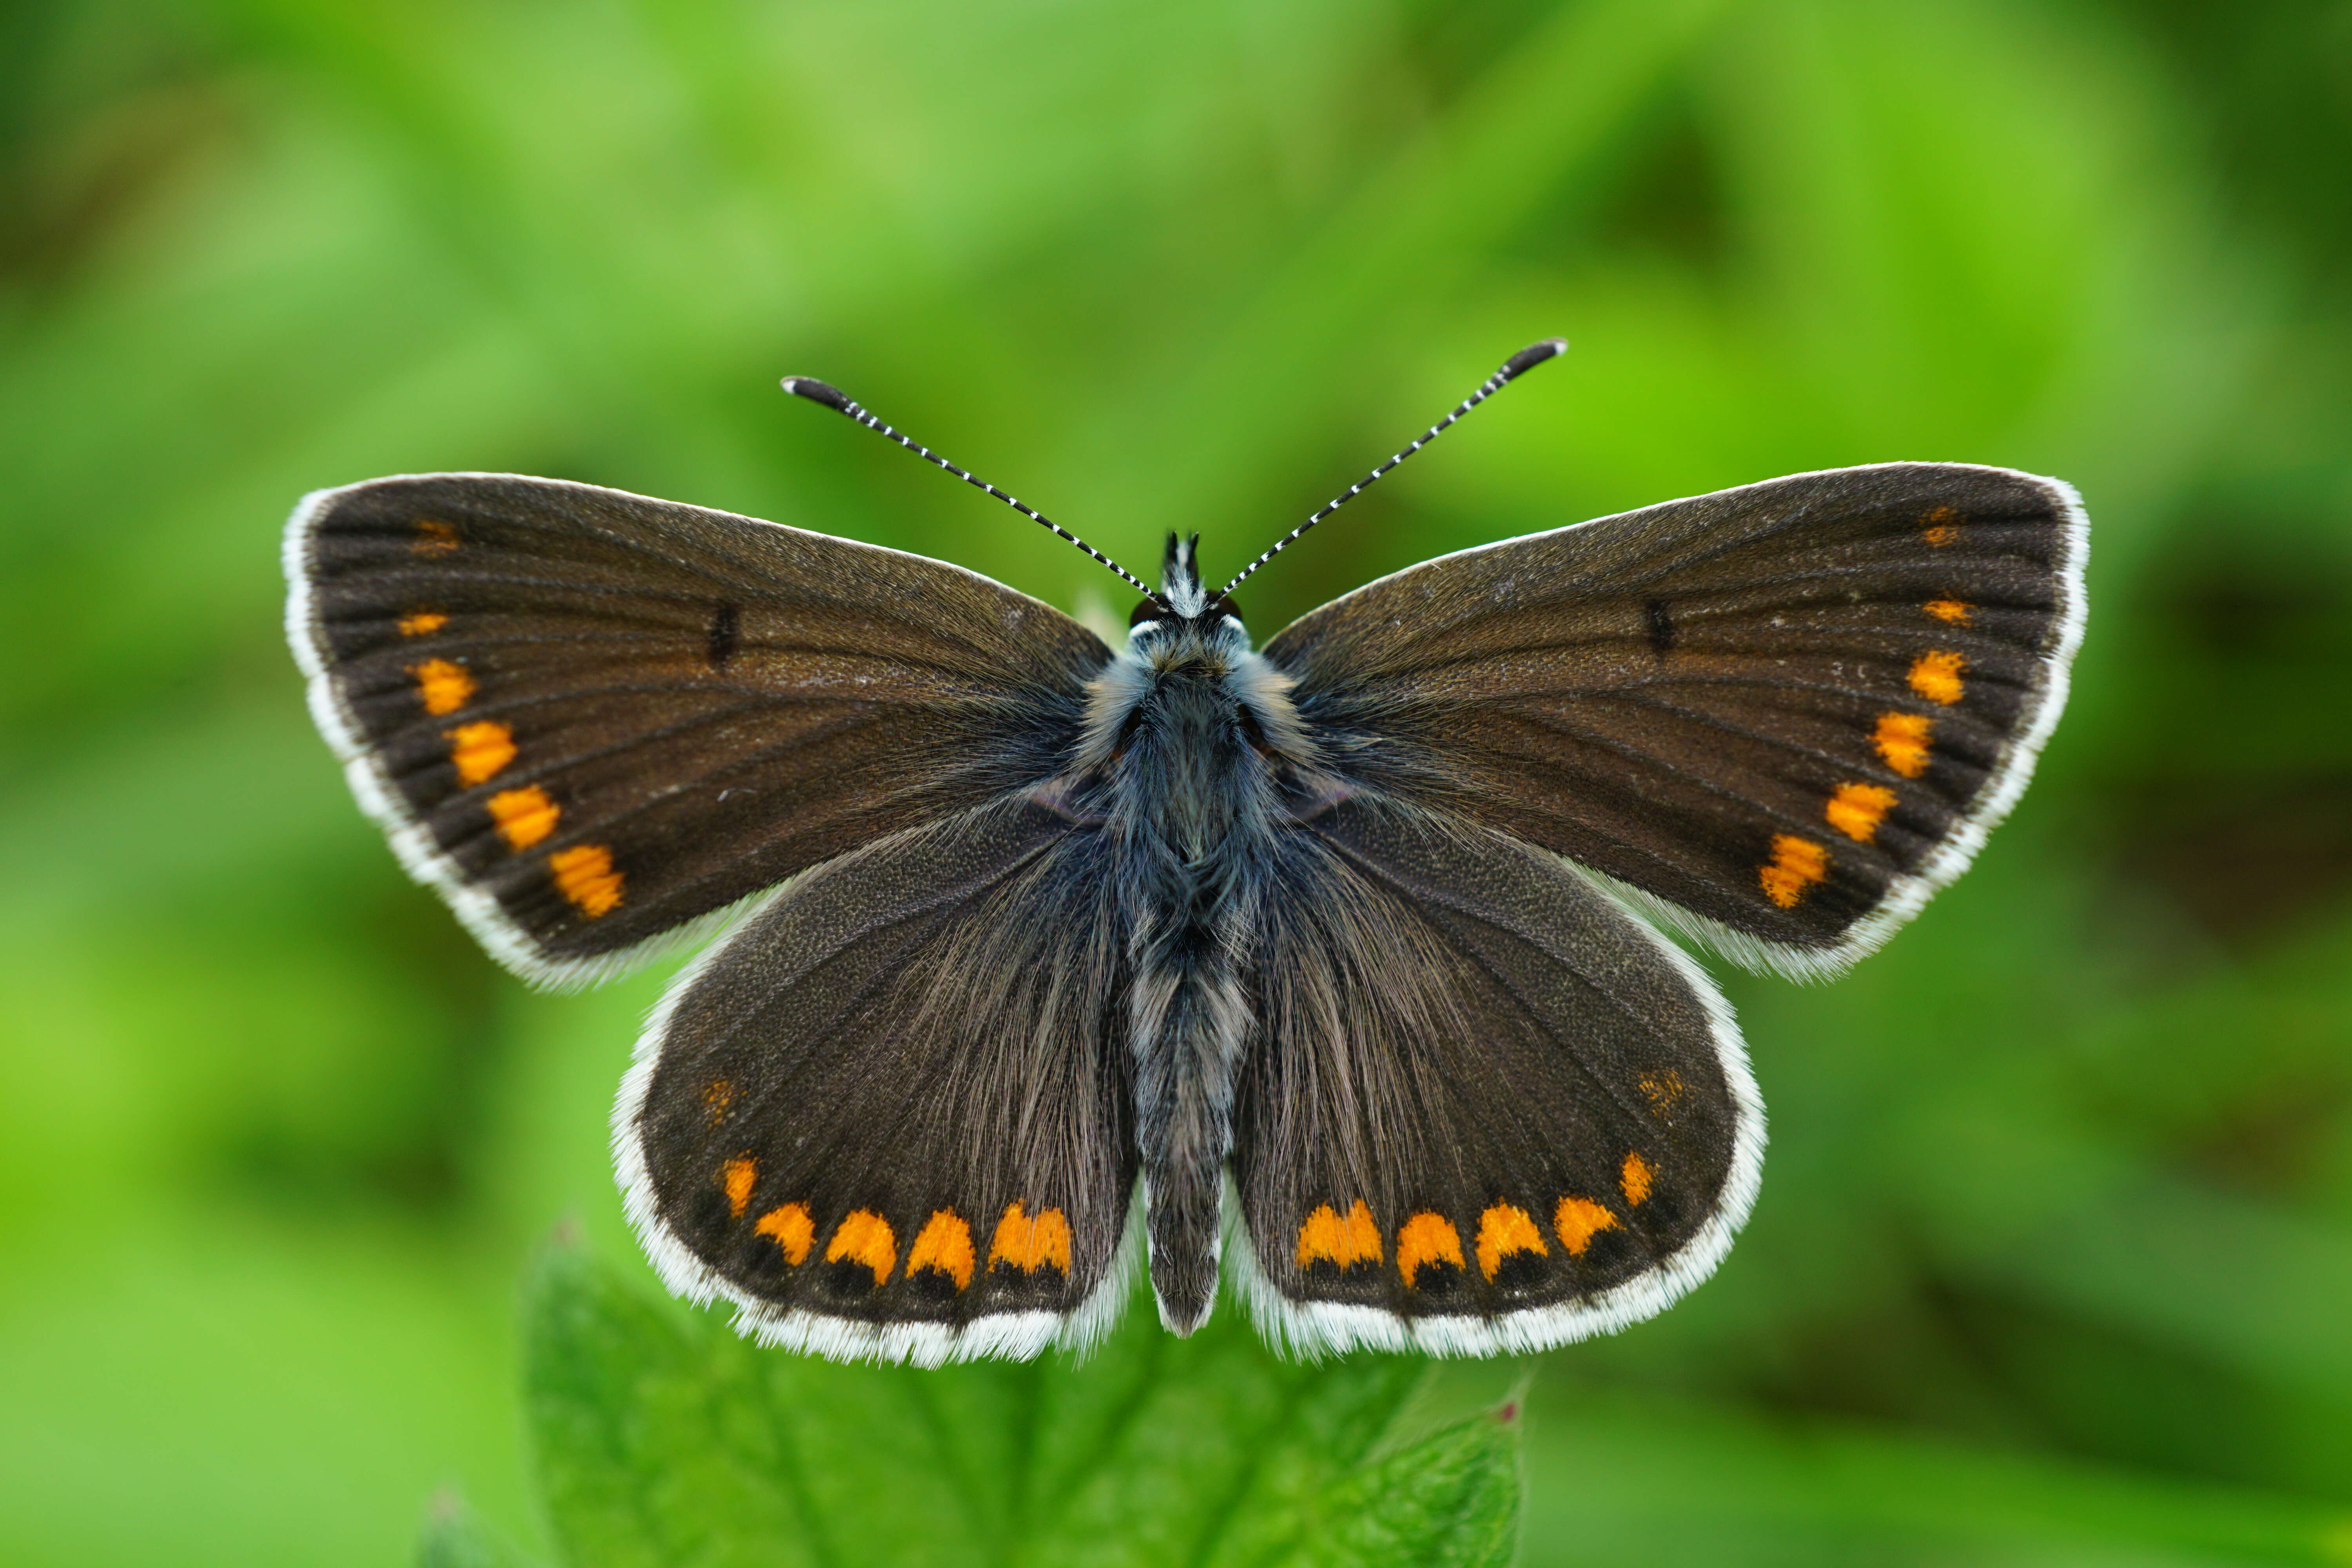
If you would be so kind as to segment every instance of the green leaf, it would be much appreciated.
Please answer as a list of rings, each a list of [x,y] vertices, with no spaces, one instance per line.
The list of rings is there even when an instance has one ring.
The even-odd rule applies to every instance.
[[[935,1370],[840,1365],[747,1344],[715,1314],[690,1318],[647,1299],[576,1245],[549,1252],[530,1286],[526,1310],[526,1401],[548,1516],[568,1562],[590,1565],[966,1562],[1231,1565],[1505,1563],[1513,1548],[1518,1503],[1517,1425],[1481,1415],[1403,1444],[1384,1444],[1423,1373],[1418,1359],[1364,1355],[1311,1365],[1277,1361],[1231,1310],[1190,1341],[1165,1334],[1146,1305],[1094,1356]]]
[[[534,1568],[532,1563],[483,1525],[456,1495],[445,1492],[436,1497],[430,1506],[416,1552],[417,1568]]]

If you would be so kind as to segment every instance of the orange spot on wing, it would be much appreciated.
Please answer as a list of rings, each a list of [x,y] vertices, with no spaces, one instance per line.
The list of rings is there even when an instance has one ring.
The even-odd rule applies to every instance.
[[[1826,879],[1829,856],[1823,846],[1798,837],[1776,834],[1772,840],[1773,858],[1759,868],[1759,880],[1769,901],[1783,909],[1795,907],[1811,887]]]
[[[1662,1072],[1641,1074],[1637,1079],[1637,1085],[1654,1110],[1663,1111],[1670,1107],[1685,1094],[1685,1087],[1678,1073],[1670,1069]]]
[[[1966,626],[1971,619],[1972,606],[1965,602],[1952,599],[1937,599],[1927,603],[1923,607],[1927,614],[1948,624]]]
[[[1021,1202],[1009,1205],[993,1233],[988,1261],[992,1267],[1002,1262],[1028,1272],[1049,1264],[1066,1275],[1071,1268],[1072,1232],[1064,1214],[1059,1208],[1044,1208],[1033,1218],[1027,1215]]]
[[[1931,649],[1919,657],[1912,665],[1907,677],[1911,689],[1920,696],[1947,707],[1959,700],[1964,689],[1962,676],[1966,660],[1958,652]]]
[[[861,1209],[852,1211],[835,1230],[824,1254],[826,1262],[847,1261],[871,1268],[877,1288],[887,1279],[896,1263],[895,1234],[886,1219],[871,1211]]]
[[[467,788],[481,784],[508,765],[517,753],[510,727],[501,722],[485,721],[465,724],[446,731],[444,736],[453,742],[452,759],[457,770],[460,785]]]
[[[1889,711],[1879,716],[1873,737],[1874,745],[1887,766],[1903,777],[1916,779],[1925,773],[1929,760],[1929,739],[1934,721],[1928,715]]]
[[[1458,1232],[1451,1222],[1435,1213],[1423,1212],[1411,1216],[1401,1228],[1397,1239],[1397,1258],[1401,1274],[1407,1287],[1413,1286],[1420,1268],[1433,1264],[1447,1262],[1459,1268],[1465,1266]]]
[[[560,820],[561,809],[539,786],[533,785],[498,793],[488,799],[487,806],[497,826],[512,849],[520,851],[544,840],[553,833]]]
[[[790,1264],[796,1266],[805,1261],[814,1241],[814,1228],[809,1210],[801,1203],[789,1203],[766,1213],[754,1224],[755,1234],[770,1237],[776,1241]]]
[[[433,519],[418,519],[414,525],[416,535],[410,547],[415,555],[426,558],[446,556],[458,550],[460,542],[458,531],[453,524]]]
[[[1580,1256],[1588,1247],[1594,1235],[1615,1227],[1618,1222],[1612,1213],[1602,1205],[1584,1197],[1564,1196],[1559,1203],[1554,1218],[1554,1227],[1563,1245],[1571,1256]]]
[[[933,1269],[952,1279],[959,1291],[968,1288],[976,1266],[975,1249],[968,1224],[950,1210],[935,1210],[910,1247],[906,1266],[908,1277],[924,1268]]]
[[[436,717],[453,713],[473,697],[476,688],[473,679],[463,667],[448,660],[434,658],[408,668],[407,672],[415,681],[425,710]]]
[[[1475,1251],[1482,1272],[1489,1281],[1495,1279],[1504,1258],[1518,1253],[1531,1251],[1538,1255],[1548,1255],[1548,1248],[1531,1216],[1524,1210],[1507,1204],[1496,1204],[1487,1208],[1481,1216],[1475,1246]]]
[[[721,1168],[720,1177],[732,1216],[740,1217],[746,1210],[756,1181],[757,1168],[755,1161],[747,1155],[728,1160]]]
[[[1920,521],[1925,539],[1931,546],[1943,547],[1955,542],[1960,535],[1960,515],[1949,506],[1937,506],[1925,514]]]
[[[723,1119],[738,1092],[735,1085],[729,1079],[714,1079],[705,1089],[704,1098],[710,1120],[714,1124]]]
[[[1297,1266],[1302,1269],[1318,1258],[1329,1260],[1343,1270],[1359,1263],[1380,1263],[1384,1252],[1381,1233],[1365,1203],[1359,1198],[1344,1218],[1330,1205],[1318,1206],[1300,1226],[1296,1257]]]
[[[1840,784],[1826,804],[1825,816],[1830,825],[1857,842],[1870,842],[1879,825],[1897,801],[1894,791],[1880,785],[1853,783]]]
[[[404,637],[415,637],[427,635],[438,630],[447,623],[449,616],[444,613],[430,611],[419,611],[402,617],[397,624],[400,634]]]
[[[1638,1206],[1649,1196],[1652,1190],[1654,1174],[1649,1163],[1636,1152],[1627,1153],[1621,1171],[1621,1187],[1630,1206]]]
[[[550,855],[548,862],[559,890],[576,907],[591,918],[601,917],[621,903],[625,880],[624,874],[614,868],[610,850],[599,845],[579,845]]]

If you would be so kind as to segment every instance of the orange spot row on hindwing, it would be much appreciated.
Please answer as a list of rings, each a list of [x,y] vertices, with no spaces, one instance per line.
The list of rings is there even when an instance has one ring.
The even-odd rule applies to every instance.
[[[1301,1225],[1296,1258],[1301,1271],[1315,1262],[1328,1261],[1343,1268],[1381,1261],[1381,1233],[1365,1203],[1357,1199],[1345,1217],[1330,1204],[1317,1206]],[[1549,1246],[1533,1214],[1517,1205],[1496,1200],[1480,1213],[1470,1254],[1485,1279],[1493,1281],[1509,1258],[1519,1255],[1549,1256]],[[1438,1266],[1468,1267],[1460,1230],[1446,1215],[1424,1210],[1411,1214],[1398,1228],[1395,1240],[1396,1267],[1405,1286],[1415,1288],[1423,1270]],[[1574,1194],[1560,1197],[1551,1216],[1558,1241],[1572,1258],[1583,1254],[1596,1235],[1621,1223],[1606,1204]],[[1639,1152],[1629,1152],[1621,1167],[1619,1184],[1628,1206],[1638,1206],[1652,1194],[1654,1170]]]
[[[1031,1273],[1048,1266],[1068,1276],[1071,1268],[1072,1232],[1062,1209],[1048,1206],[1031,1217],[1018,1202],[1009,1205],[998,1225],[987,1263]],[[958,1291],[969,1289],[981,1265],[971,1225],[950,1208],[932,1210],[906,1253],[904,1278],[932,1271],[952,1281]],[[897,1235],[887,1220],[873,1210],[855,1208],[836,1225],[822,1256],[826,1262],[847,1263],[871,1270],[876,1288],[887,1281],[898,1264]],[[813,1214],[806,1205],[793,1201],[768,1210],[755,1222],[753,1233],[774,1239],[790,1264],[798,1267],[809,1258],[817,1236]],[[733,1215],[740,1218],[748,1207],[757,1170],[745,1156],[722,1164],[719,1177]],[[707,1091],[706,1101],[722,1103]]]
[[[401,617],[397,623],[397,629],[402,637],[410,637],[429,635],[446,626],[449,618],[446,613],[429,610],[419,610]]]
[[[1939,548],[1953,544],[1960,537],[1962,518],[1952,507],[1940,505],[1930,510],[1920,518],[1922,535],[1929,545]]]
[[[460,547],[460,537],[454,524],[428,518],[419,518],[413,524],[415,536],[410,545],[411,552],[417,557],[428,559],[442,557],[454,553]]]

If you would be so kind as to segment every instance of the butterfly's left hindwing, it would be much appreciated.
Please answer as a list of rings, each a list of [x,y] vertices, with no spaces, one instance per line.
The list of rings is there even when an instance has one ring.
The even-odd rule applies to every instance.
[[[1138,1170],[1122,1037],[1127,954],[1099,832],[1026,803],[1004,803],[903,835],[814,870],[679,980],[650,1026],[614,1113],[614,1148],[631,1216],[668,1284],[690,1299],[736,1302],[740,1326],[764,1341],[838,1357],[937,1363],[986,1355],[1027,1357],[1054,1343],[1083,1345],[1107,1329],[1124,1302],[1132,1258],[1121,1249]]]
[[[446,474],[380,479],[307,497],[287,531],[289,638],[311,684],[311,707],[361,799],[413,873],[440,891],[496,957],[530,979],[576,982],[625,965],[704,917],[858,845],[1050,777],[1076,731],[1086,682],[1110,655],[1094,636],[1052,608],[952,565],[741,517],[569,482],[496,475]]]
[[[1254,1044],[1236,1101],[1234,1163],[1244,1286],[1268,1337],[1308,1352],[1361,1345],[1461,1354],[1530,1351],[1608,1331],[1657,1312],[1714,1269],[1753,1200],[1762,1148],[1762,1112],[1728,1010],[1696,966],[1553,858],[1478,826],[1349,802],[1302,826],[1285,853],[1285,897],[1268,910]]]

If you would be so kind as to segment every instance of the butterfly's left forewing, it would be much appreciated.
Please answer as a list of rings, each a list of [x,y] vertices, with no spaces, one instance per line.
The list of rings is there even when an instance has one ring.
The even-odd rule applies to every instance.
[[[862,844],[1050,777],[1077,729],[1087,680],[1110,656],[1090,632],[1043,604],[946,563],[705,509],[562,481],[490,474],[438,474],[373,480],[307,497],[288,528],[289,630],[320,725],[343,759],[353,788],[414,875],[440,891],[495,956],[528,978],[558,984],[591,979],[641,959],[750,895]]]
[[[1321,814],[1293,835],[1284,855],[1284,897],[1267,910],[1254,1040],[1235,1106],[1236,1259],[1255,1315],[1270,1338],[1307,1352],[1362,1345],[1465,1354],[1529,1351],[1604,1331],[1658,1311],[1715,1268],[1753,1199],[1762,1146],[1762,1112],[1728,1009],[1693,963],[1553,858],[1475,825],[1350,800]]]

